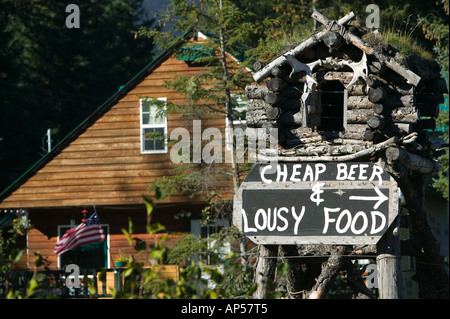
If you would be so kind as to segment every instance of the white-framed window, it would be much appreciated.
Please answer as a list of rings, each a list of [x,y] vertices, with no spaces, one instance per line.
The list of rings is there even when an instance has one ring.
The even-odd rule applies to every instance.
[[[191,220],[191,233],[195,235],[199,236],[202,238],[208,238],[211,234],[216,233],[217,233],[222,229],[228,227],[229,227],[229,223],[227,220],[217,219],[218,220],[213,220],[208,223],[205,223],[201,220]]]
[[[216,219],[218,220],[213,220],[208,223],[204,223],[202,220],[191,220],[191,233],[205,239],[208,239],[208,248],[210,249],[214,247],[216,241],[211,239],[210,235],[217,233],[222,229],[230,226],[229,221],[220,219]],[[221,259],[225,258],[225,256],[231,252],[231,247],[229,242],[226,242],[214,252],[219,255],[217,256]],[[211,264],[211,261],[208,257],[208,264]]]
[[[167,100],[166,98],[160,98],[154,99],[140,99],[140,117],[141,139],[141,154],[167,153],[167,117],[165,104]],[[160,104],[163,103],[163,106]]]

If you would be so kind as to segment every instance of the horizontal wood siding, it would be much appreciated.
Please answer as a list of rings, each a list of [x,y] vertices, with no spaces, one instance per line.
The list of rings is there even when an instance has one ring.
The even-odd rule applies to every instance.
[[[44,265],[39,269],[47,267],[50,269],[58,269],[58,256],[53,253],[57,241],[57,237],[51,237],[49,238],[40,231],[36,229],[31,229],[28,234],[28,251],[31,252],[27,254],[25,250],[23,256],[19,263],[15,265],[15,269],[33,269],[36,261],[36,253],[39,252],[45,259]],[[129,245],[123,234],[117,234],[109,234],[109,248],[110,254],[109,262],[110,268],[115,268],[114,260],[119,256],[120,251],[127,256],[132,256],[135,261],[143,263],[146,268],[156,263],[156,261],[150,259],[147,251],[139,253],[133,248],[135,247]],[[146,242],[147,247],[154,246],[156,242],[166,245],[168,247],[172,247],[180,235],[160,234],[153,235],[143,234],[134,234],[132,239],[138,239]]]
[[[181,234],[189,231],[189,220],[174,219],[174,215],[182,210],[191,212],[191,218],[200,219],[204,204],[190,202],[190,203],[165,204],[159,203],[155,205],[151,222],[163,225],[166,233],[160,233],[152,235],[148,235],[146,230],[147,216],[145,205],[141,203],[137,205],[111,206],[97,206],[96,209],[102,224],[108,226],[108,235],[107,239],[109,256],[108,260],[110,268],[114,268],[114,259],[122,252],[133,257],[136,261],[141,262],[146,266],[152,265],[148,252],[139,253],[134,249],[135,239],[145,241],[148,247],[154,246],[156,242],[162,243],[168,247],[172,247]],[[25,249],[20,263],[15,265],[15,269],[29,269],[33,270],[37,251],[43,256],[45,262],[41,268],[58,269],[58,258],[53,252],[58,239],[58,226],[67,226],[73,217],[77,226],[81,221],[83,207],[78,207],[68,208],[33,208],[29,210],[29,218],[33,228],[28,231],[26,239],[27,249]],[[122,232],[122,229],[128,229],[129,218],[134,224],[133,243],[131,247]],[[92,207],[87,206],[89,216],[93,211]]]
[[[164,82],[178,75],[195,76],[201,71],[201,67],[190,67],[184,62],[170,57],[134,88],[49,162],[0,204],[0,208],[56,207],[89,205],[93,203],[100,205],[118,205],[142,203],[142,194],[151,195],[148,188],[155,179],[173,174],[173,165],[168,154],[140,154],[140,129],[139,100],[140,96],[165,97],[169,102],[179,103],[185,100],[184,96],[164,87]],[[182,119],[183,114],[170,114],[168,118],[168,132],[181,125],[186,125],[188,130],[192,131],[192,122]],[[224,117],[202,119],[202,129],[209,127],[218,127],[223,131],[225,122]],[[187,200],[184,196],[171,196],[164,200],[168,202],[182,202]],[[224,191],[231,187],[230,183],[216,186]]]

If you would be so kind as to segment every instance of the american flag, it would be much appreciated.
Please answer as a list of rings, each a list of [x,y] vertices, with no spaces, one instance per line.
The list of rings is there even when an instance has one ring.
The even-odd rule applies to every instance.
[[[104,241],[105,237],[97,212],[94,212],[87,220],[83,222],[78,226],[74,228],[67,230],[57,243],[54,249],[54,254],[59,255],[69,250],[74,249],[80,246],[91,243],[99,241]]]

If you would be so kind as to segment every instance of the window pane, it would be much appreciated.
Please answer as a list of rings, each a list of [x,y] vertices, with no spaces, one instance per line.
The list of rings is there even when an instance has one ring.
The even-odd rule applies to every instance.
[[[343,131],[345,123],[344,122],[344,88],[342,84],[338,81],[328,81],[323,84],[320,89],[322,113],[321,113],[319,130],[330,131]]]
[[[155,128],[155,132],[158,136],[155,139],[155,150],[164,150],[165,148],[165,141],[164,132],[164,128]]]
[[[150,118],[150,114],[148,113],[143,113],[142,116],[142,124],[149,124]]]
[[[144,102],[142,105],[142,124],[146,125],[159,124],[164,124],[166,115],[165,115],[164,111],[159,109],[157,105],[152,105],[148,102]]]
[[[165,116],[163,111],[158,109],[159,108],[155,105],[154,104],[151,108],[151,123],[149,124],[164,124],[165,120]]]
[[[144,150],[146,151],[157,150],[164,150],[165,148],[165,138],[164,134],[165,132],[164,128],[145,128],[144,131]]]
[[[150,106],[149,102],[142,102],[142,112],[145,113],[149,113],[150,111]]]

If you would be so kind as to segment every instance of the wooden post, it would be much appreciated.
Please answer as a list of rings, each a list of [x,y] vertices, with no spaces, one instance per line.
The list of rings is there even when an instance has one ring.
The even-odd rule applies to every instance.
[[[399,218],[398,216],[391,226],[377,244],[377,275],[379,299],[403,299],[403,281],[401,269],[400,238],[399,240]]]
[[[304,290],[303,288],[305,279],[304,278],[304,272],[302,269],[302,259],[301,261],[296,245],[280,245],[279,250],[282,261],[288,264],[287,278],[287,282],[286,287],[290,298],[295,299],[302,299],[303,294],[302,290]],[[300,258],[288,258],[290,257],[298,257]]]
[[[253,299],[264,299],[267,293],[270,289],[273,283],[275,276],[277,261],[278,245],[258,245],[258,258],[257,263],[255,268],[255,272],[254,281],[257,287],[253,295]]]

